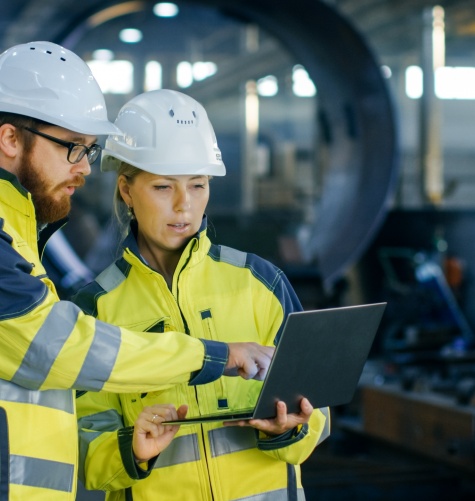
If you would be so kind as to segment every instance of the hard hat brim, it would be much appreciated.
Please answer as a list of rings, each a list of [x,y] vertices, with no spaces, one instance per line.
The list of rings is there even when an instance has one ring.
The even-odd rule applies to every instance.
[[[144,163],[136,164],[126,157],[123,157],[115,152],[111,152],[106,149],[103,149],[100,168],[102,172],[117,171],[123,161],[141,170],[158,175],[207,175],[220,177],[226,175],[226,169],[224,163],[216,164],[204,164],[200,165],[194,164],[176,164],[170,165],[157,163],[149,164]]]
[[[123,136],[122,131],[113,123],[107,120],[91,119],[80,119],[64,117],[52,117],[52,116],[37,110],[33,110],[27,107],[22,108],[16,104],[10,106],[8,103],[0,103],[0,112],[12,113],[29,117],[49,123],[76,132],[88,135],[114,135]]]

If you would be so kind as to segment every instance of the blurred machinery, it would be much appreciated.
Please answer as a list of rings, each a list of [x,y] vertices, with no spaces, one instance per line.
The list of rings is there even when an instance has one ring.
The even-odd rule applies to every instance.
[[[475,472],[475,335],[463,307],[465,274],[462,261],[447,253],[447,243],[439,234],[437,227],[435,245],[424,235],[419,235],[427,242],[424,248],[385,246],[376,244],[372,260],[376,255],[380,265],[375,267],[380,275],[381,294],[389,303],[379,337],[379,343],[362,377],[356,412],[357,420],[349,427],[359,434],[379,440],[403,450],[409,451],[469,474]],[[391,226],[391,230],[397,232],[403,229]]]
[[[461,309],[445,275],[447,261],[441,262],[440,256],[421,251],[416,251],[406,248],[381,248],[379,254],[382,267],[385,275],[390,311],[387,316],[388,327],[384,333],[383,344],[383,351],[392,355],[398,363],[408,363],[409,359],[413,362],[423,362],[428,353],[439,355],[460,354],[475,345],[474,333]]]
[[[219,242],[261,254],[287,268],[290,278],[302,285],[305,274],[332,295],[346,271],[362,254],[383,221],[396,186],[398,153],[394,112],[390,94],[379,65],[365,40],[347,19],[325,2],[300,0],[274,8],[271,0],[206,0],[190,2],[226,11],[226,16],[239,21],[245,27],[257,26],[267,34],[263,41],[275,36],[281,47],[278,51],[273,43],[258,43],[253,50],[244,50],[221,64],[217,74],[201,82],[195,82],[187,91],[209,109],[229,172],[224,180],[215,179],[209,211]],[[221,122],[229,119],[228,99],[247,100],[255,90],[252,84],[264,73],[293,61],[303,65],[318,88],[317,96],[310,104],[285,97],[275,101],[292,118],[282,123],[261,117],[261,127],[251,134],[247,118],[232,111],[237,128],[230,134],[220,136]],[[93,16],[106,8],[99,2],[90,3],[90,9],[76,9],[77,18],[73,28],[65,29],[56,41],[74,50],[81,45],[81,40],[89,40]],[[299,148],[295,141],[282,139],[294,127],[298,134],[312,134],[310,149]],[[282,251],[282,237],[292,240],[298,251],[299,261],[286,262],[286,253]],[[267,143],[270,169],[266,172],[258,173]],[[153,5],[145,2],[140,7],[144,12]],[[104,199],[104,192],[98,190],[98,197]],[[105,33],[100,24],[96,32]],[[55,253],[52,245],[46,253]]]

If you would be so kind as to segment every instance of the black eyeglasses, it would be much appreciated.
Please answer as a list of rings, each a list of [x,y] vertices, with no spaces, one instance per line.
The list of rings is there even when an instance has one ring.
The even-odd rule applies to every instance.
[[[79,163],[86,154],[89,164],[93,164],[100,154],[102,150],[101,146],[97,144],[92,144],[89,148],[85,145],[72,142],[65,141],[39,131],[29,127],[24,127],[24,129],[32,133],[40,136],[67,148],[68,150],[67,160],[73,164]]]

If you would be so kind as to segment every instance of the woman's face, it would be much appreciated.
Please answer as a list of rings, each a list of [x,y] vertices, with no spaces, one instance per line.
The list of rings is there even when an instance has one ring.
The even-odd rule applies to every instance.
[[[139,227],[139,244],[144,244],[154,251],[173,251],[182,250],[199,229],[209,198],[209,176],[184,175],[168,176],[157,175],[146,172],[141,172],[130,181],[124,176],[119,177],[119,188],[126,204],[133,209]]]

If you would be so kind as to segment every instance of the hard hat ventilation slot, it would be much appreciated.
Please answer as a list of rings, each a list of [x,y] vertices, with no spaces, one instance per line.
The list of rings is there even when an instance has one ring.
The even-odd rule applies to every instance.
[[[45,53],[48,54],[52,55],[52,51],[48,50],[46,50]],[[33,51],[36,50],[36,47],[29,47],[29,49]],[[60,57],[60,60],[65,62],[66,60],[66,58],[62,57]]]

